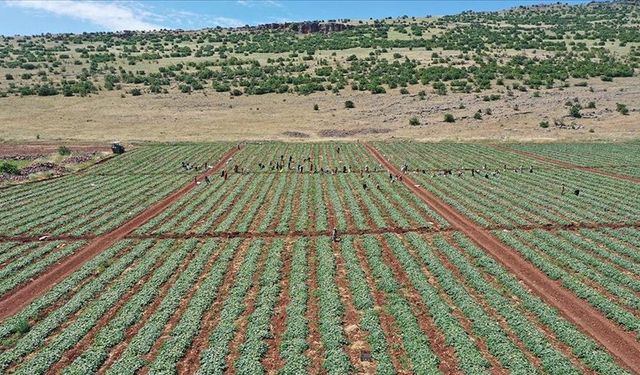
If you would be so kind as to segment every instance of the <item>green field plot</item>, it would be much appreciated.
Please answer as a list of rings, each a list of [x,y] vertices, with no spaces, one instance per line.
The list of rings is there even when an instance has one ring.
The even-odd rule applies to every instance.
[[[214,165],[225,152],[235,145],[230,143],[213,143],[209,144],[168,144],[144,146],[125,153],[109,162],[92,168],[90,174],[97,174],[116,175],[127,174],[195,174],[204,171],[205,163],[209,166]],[[183,162],[193,167],[188,169],[182,166]],[[194,169],[197,165],[198,170]]]
[[[605,315],[640,337],[640,299],[638,295],[640,288],[640,257],[638,253],[640,242],[640,232],[634,229],[601,229],[597,230],[582,230],[578,232],[562,231],[553,234],[542,230],[505,232],[496,231],[496,235],[523,255],[551,278],[557,280],[580,297],[586,300]]]
[[[619,356],[622,344],[604,340],[602,331],[586,326],[576,312],[602,319],[626,339],[624,346],[640,345],[640,195],[635,183],[539,161],[488,145],[375,143],[390,161],[409,170],[400,176],[383,168],[363,143],[276,143],[147,145],[74,175],[0,190],[0,207],[10,215],[0,216],[0,372],[10,374],[87,374],[263,373],[496,374],[620,374],[633,373],[633,359]],[[214,163],[223,160],[220,169],[184,170],[182,163]],[[558,290],[573,299],[557,301]],[[171,193],[159,208],[148,209]],[[146,219],[124,222],[135,214]],[[582,190],[577,196],[569,189],[576,185]],[[235,154],[221,157],[234,147]]]
[[[69,176],[47,182],[9,187],[0,191],[0,208],[5,213],[0,219],[0,234],[7,236],[33,236],[71,234],[78,235],[103,233],[116,227],[187,182],[189,178],[176,175],[163,175],[150,178],[146,176],[129,176],[125,174],[116,176],[105,176],[87,174]]]
[[[531,225],[568,225],[572,223],[637,223],[640,216],[640,186],[635,183],[598,175],[593,173],[556,167],[517,155],[508,162],[510,154],[484,146],[449,146],[450,155],[436,159],[430,151],[431,145],[382,144],[376,144],[398,166],[405,164],[409,166],[410,175],[417,183],[480,224],[487,227],[497,226],[512,227]],[[475,172],[458,170],[458,168],[473,168]],[[453,174],[443,175],[442,170],[451,170]],[[437,165],[439,170],[427,170]]]
[[[640,167],[640,143],[615,144],[524,144],[510,146],[515,149],[529,152],[543,156],[581,166],[594,167],[616,167],[607,169],[616,172],[624,170],[626,166],[636,168]]]

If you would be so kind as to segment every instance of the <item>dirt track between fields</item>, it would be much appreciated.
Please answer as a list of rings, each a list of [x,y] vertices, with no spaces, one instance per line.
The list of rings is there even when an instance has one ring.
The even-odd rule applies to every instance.
[[[403,181],[406,186],[429,205],[455,228],[459,230],[521,280],[536,294],[549,304],[556,308],[570,321],[592,337],[612,354],[620,364],[636,373],[640,373],[640,345],[632,334],[626,332],[619,326],[605,317],[586,302],[549,278],[541,271],[525,259],[516,251],[505,245],[492,235],[489,230],[483,228],[448,205],[427,190],[419,186],[408,176],[402,174],[399,169],[387,160],[382,153],[369,144],[365,143],[367,150],[385,167],[392,173],[396,175],[403,175]]]
[[[0,321],[18,312],[38,297],[81,267],[85,263],[111,246],[160,213],[183,196],[196,185],[193,181],[189,181],[181,188],[151,206],[135,217],[114,230],[95,238],[84,247],[73,254],[47,269],[30,282],[17,287],[5,295],[0,302]],[[233,155],[238,151],[240,147],[234,147],[223,155],[219,161],[210,169],[200,176],[201,178],[212,175],[222,168]]]
[[[633,176],[604,171],[592,166],[582,166],[570,163],[525,151],[513,149],[505,147],[499,147],[500,150],[510,152],[534,159],[545,162],[551,163],[567,169],[572,169],[590,172],[597,174],[622,180],[631,181],[631,182],[640,183],[640,177]]]
[[[240,238],[248,239],[292,238],[330,236],[330,230],[324,231],[297,231],[281,232],[273,231],[259,232],[253,231],[239,232],[191,233],[131,234],[124,237],[137,240],[154,239],[177,239],[177,240],[194,238],[203,239],[219,238],[226,239]],[[514,231],[518,230],[527,231],[539,230],[554,231],[578,231],[584,229],[616,229],[629,228],[640,229],[640,222],[632,223],[587,223],[551,224],[518,225],[511,227],[499,226],[501,225],[484,227],[488,231]],[[422,226],[420,227],[390,227],[362,229],[347,229],[338,234],[355,236],[362,235],[371,235],[389,233],[403,234],[412,232],[425,234],[432,233],[445,233],[459,230],[452,227],[443,228]],[[63,241],[94,241],[98,236],[90,235],[73,236],[69,235],[40,237],[36,236],[0,236],[0,243],[7,242],[17,242],[21,243]]]

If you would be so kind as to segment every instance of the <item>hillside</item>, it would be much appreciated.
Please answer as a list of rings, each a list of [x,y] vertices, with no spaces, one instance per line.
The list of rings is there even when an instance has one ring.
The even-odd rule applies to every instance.
[[[518,140],[572,139],[577,140],[634,138],[640,129],[638,70],[640,59],[640,7],[632,2],[611,2],[572,6],[560,5],[522,7],[495,13],[466,12],[455,16],[369,20],[333,20],[239,28],[178,31],[68,34],[0,37],[0,119],[5,140],[68,139],[97,140],[174,140],[399,137],[434,140],[489,139]],[[355,108],[345,108],[345,101],[352,101]]]

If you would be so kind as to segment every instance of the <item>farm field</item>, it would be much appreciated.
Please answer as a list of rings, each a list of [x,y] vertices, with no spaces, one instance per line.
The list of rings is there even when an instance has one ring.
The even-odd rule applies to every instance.
[[[354,143],[257,143],[148,144],[79,172],[47,181],[11,186],[0,190],[0,273],[0,374],[188,374],[298,374],[302,373],[457,374],[617,374],[640,373],[640,184],[582,168],[635,165],[637,144],[597,144],[589,152],[581,145],[511,145],[396,142]],[[557,165],[554,160],[568,161],[577,168]],[[529,151],[548,159],[528,156]]]

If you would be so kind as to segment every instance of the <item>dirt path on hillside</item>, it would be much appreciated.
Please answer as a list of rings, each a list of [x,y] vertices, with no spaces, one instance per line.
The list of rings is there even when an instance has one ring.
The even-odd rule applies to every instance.
[[[551,163],[567,169],[572,169],[590,172],[597,174],[622,180],[631,181],[631,182],[640,183],[640,177],[638,177],[610,172],[598,169],[597,167],[587,166],[582,166],[570,163],[525,151],[499,146],[494,146],[499,150],[513,153],[541,161]]]
[[[563,316],[587,333],[608,350],[618,361],[622,365],[635,373],[640,373],[640,345],[632,334],[624,331],[620,326],[609,320],[587,303],[549,278],[515,251],[498,240],[491,233],[443,202],[434,195],[418,185],[409,176],[403,175],[403,181],[408,188],[432,207],[436,212],[447,220],[454,228],[458,229],[526,284],[529,288],[546,302],[559,310]],[[369,144],[365,143],[367,150],[384,166],[392,173],[398,175],[402,174],[399,169],[389,162],[379,151]]]
[[[5,295],[0,302],[0,321],[18,312],[38,297],[81,267],[85,263],[105,250],[163,211],[191,190],[196,184],[192,181],[188,181],[183,187],[149,207],[137,216],[111,231],[95,238],[80,250],[45,270],[29,283],[21,285]],[[240,147],[234,147],[223,155],[219,161],[210,169],[200,176],[200,178],[212,175],[222,168],[233,155],[239,151]]]

